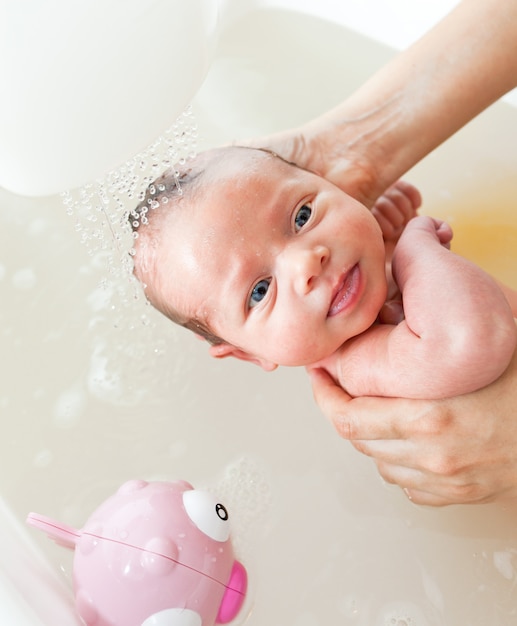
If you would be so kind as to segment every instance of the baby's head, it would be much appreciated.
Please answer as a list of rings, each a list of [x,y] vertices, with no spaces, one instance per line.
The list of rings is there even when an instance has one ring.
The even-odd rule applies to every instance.
[[[144,200],[136,210],[138,225],[135,246],[135,275],[144,284],[147,297],[154,306],[172,320],[188,328],[212,343],[211,354],[216,357],[233,356],[256,363],[269,370],[278,365],[305,365],[319,361],[333,352],[347,339],[362,332],[372,324],[385,298],[384,246],[380,229],[375,219],[365,207],[324,179],[285,161],[271,152],[251,148],[227,147],[204,152],[188,163],[178,174],[167,172],[150,186]]]
[[[174,291],[174,285],[181,281],[181,277],[169,276],[163,263],[163,257],[166,253],[167,235],[174,226],[174,222],[179,216],[180,211],[188,212],[204,189],[203,176],[214,155],[204,151],[180,170],[171,168],[167,170],[147,188],[144,199],[129,215],[129,220],[137,237],[135,241],[134,273],[144,287],[147,298],[153,306],[172,321],[192,331],[214,345],[222,342],[221,338],[215,336],[203,320],[186,315],[175,307],[175,296],[168,297],[169,293]]]

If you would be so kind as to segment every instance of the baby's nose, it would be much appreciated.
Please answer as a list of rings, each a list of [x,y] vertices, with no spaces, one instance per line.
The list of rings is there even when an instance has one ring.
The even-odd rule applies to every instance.
[[[296,249],[293,253],[290,260],[292,264],[291,269],[293,276],[293,282],[295,291],[301,295],[306,295],[314,288],[317,279],[320,275],[330,256],[328,248],[321,245],[317,245],[312,248]]]

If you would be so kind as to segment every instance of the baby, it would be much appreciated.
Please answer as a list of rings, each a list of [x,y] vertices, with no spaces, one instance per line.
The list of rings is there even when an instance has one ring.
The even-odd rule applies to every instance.
[[[323,178],[286,161],[269,151],[233,146],[206,151],[187,164],[177,180],[171,172],[160,177],[148,190],[146,199],[136,208],[135,275],[144,285],[149,301],[169,318],[208,340],[212,357],[231,356],[258,364],[269,371],[280,365],[324,368],[349,394],[419,398],[439,398],[466,393],[490,383],[503,373],[513,355],[517,336],[512,311],[501,289],[484,271],[447,249],[453,233],[447,223],[423,216],[414,217],[406,225],[394,249],[391,265],[394,280],[402,295],[404,319],[396,324],[378,323],[378,315],[387,298],[386,248],[379,223],[370,210]],[[417,201],[401,187],[392,212]]]

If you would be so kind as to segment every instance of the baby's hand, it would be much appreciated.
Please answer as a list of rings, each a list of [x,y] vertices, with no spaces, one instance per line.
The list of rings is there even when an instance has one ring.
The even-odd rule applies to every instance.
[[[450,250],[450,243],[453,237],[453,233],[452,229],[448,223],[442,220],[426,216],[418,216],[409,222],[405,230],[410,236],[412,231],[416,230],[429,232],[431,234],[438,240],[441,245]]]
[[[408,222],[417,215],[416,211],[421,206],[421,196],[418,190],[414,186],[407,182],[399,180],[386,190],[383,195],[378,198],[372,209],[372,213],[376,218],[381,228],[383,235],[385,241],[390,241],[397,240]]]

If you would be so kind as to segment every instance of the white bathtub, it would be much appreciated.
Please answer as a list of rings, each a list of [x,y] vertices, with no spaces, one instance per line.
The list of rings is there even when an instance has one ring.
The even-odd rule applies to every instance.
[[[27,199],[0,191],[0,258],[2,383],[0,393],[2,419],[0,491],[1,499],[0,623],[21,626],[65,626],[76,624],[71,602],[71,554],[23,525],[28,511],[37,511],[79,528],[94,508],[128,478],[184,478],[196,484],[224,488],[234,502],[238,548],[250,571],[250,599],[241,620],[254,625],[312,626],[343,624],[354,626],[508,626],[517,622],[517,506],[488,505],[429,509],[414,507],[397,488],[383,484],[372,462],[339,439],[315,407],[304,371],[290,368],[272,374],[235,362],[211,360],[200,342],[156,315],[151,336],[137,323],[133,332],[115,328],[115,316],[97,295],[104,268],[89,258],[59,198]],[[292,126],[338,103],[395,52],[393,48],[360,33],[368,27],[358,21],[368,3],[307,2],[307,13],[265,7],[234,24],[222,37],[217,58],[193,106],[205,146]],[[448,218],[456,229],[457,248],[517,287],[515,196],[517,192],[517,110],[509,103],[497,103],[407,175],[423,191],[426,212]],[[395,11],[400,3],[381,3],[383,32],[407,29],[405,45],[440,15],[430,15],[426,24],[404,25]],[[338,11],[333,23],[313,16]],[[145,351],[144,359],[128,360],[137,351]]]

